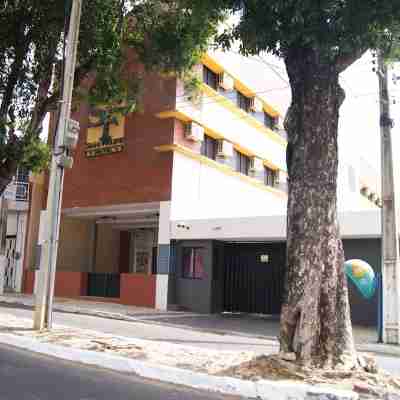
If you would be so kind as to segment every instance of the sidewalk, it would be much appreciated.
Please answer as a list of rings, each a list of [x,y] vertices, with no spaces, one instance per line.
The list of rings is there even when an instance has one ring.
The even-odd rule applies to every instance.
[[[114,303],[76,299],[56,298],[53,310],[61,312],[102,317],[112,319],[144,323],[203,332],[263,339],[276,341],[279,334],[279,321],[276,317],[233,314],[200,314],[189,312],[167,311],[160,311],[154,309],[123,305]],[[377,344],[377,334],[374,328],[355,326],[353,329],[356,342],[361,346]],[[6,294],[0,296],[0,303],[16,304],[30,307],[34,306],[34,299],[32,295]]]
[[[50,332],[36,332],[32,330],[32,311],[25,308],[32,306],[32,296],[0,296],[0,342],[57,357],[125,372],[135,373],[147,378],[248,397],[259,397],[263,399],[352,399],[363,398],[347,392],[330,397],[317,397],[316,393],[331,391],[332,387],[310,386],[291,381],[270,382],[254,376],[254,381],[245,381],[234,377],[224,376],[233,368],[261,356],[278,352],[277,339],[271,336],[245,335],[250,326],[263,327],[270,334],[275,334],[278,321],[264,318],[215,318],[206,323],[206,316],[188,313],[168,313],[108,303],[58,299],[54,307],[62,312],[56,312],[54,329]],[[240,323],[246,328],[236,334],[231,332],[227,333],[197,330],[194,326],[190,327],[188,322],[201,318],[203,327],[218,329],[238,328]],[[350,390],[354,387],[348,382],[342,382],[333,389]],[[186,321],[184,329],[170,323],[173,319]],[[16,303],[24,305],[25,309],[17,308]],[[161,322],[167,317],[168,323]],[[156,323],[152,318],[158,318]]]

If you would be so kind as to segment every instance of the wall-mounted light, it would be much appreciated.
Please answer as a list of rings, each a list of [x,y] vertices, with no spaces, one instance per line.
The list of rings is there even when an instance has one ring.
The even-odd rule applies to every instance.
[[[189,230],[190,228],[190,227],[181,222],[182,223],[178,223],[177,225],[177,229],[178,228]]]

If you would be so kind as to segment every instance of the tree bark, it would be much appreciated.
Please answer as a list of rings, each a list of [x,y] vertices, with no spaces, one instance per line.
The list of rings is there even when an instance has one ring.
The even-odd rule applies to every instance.
[[[344,256],[337,218],[337,188],[338,154],[337,137],[339,109],[344,97],[338,81],[339,73],[334,63],[324,63],[314,49],[289,49],[284,56],[292,90],[292,102],[285,122],[288,138],[287,161],[288,165],[289,185],[287,216],[287,273],[285,285],[285,293],[281,317],[281,327],[280,342],[282,352],[295,352],[297,360],[301,364],[333,367],[343,364],[348,367],[356,367],[357,359],[353,341],[348,298],[347,283],[344,268]]]

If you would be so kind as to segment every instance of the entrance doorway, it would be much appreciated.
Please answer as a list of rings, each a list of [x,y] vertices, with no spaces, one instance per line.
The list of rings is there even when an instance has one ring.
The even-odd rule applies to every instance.
[[[17,262],[19,258],[19,254],[16,250],[16,243],[17,239],[16,236],[7,236],[6,241],[6,248],[5,252],[6,260],[5,273],[5,277],[4,286],[5,290],[15,291],[17,289],[16,284],[16,276]]]
[[[230,243],[224,246],[224,269],[223,282],[224,286],[223,305],[223,310],[229,312],[251,313],[258,314],[276,315],[280,314],[283,295],[283,286],[285,270],[286,243]]]

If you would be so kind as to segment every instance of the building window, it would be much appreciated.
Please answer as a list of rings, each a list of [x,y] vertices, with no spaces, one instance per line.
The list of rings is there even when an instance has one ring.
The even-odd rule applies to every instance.
[[[26,184],[29,180],[29,172],[27,169],[20,167],[19,167],[16,175],[15,180],[19,182],[26,182]]]
[[[215,90],[217,90],[218,86],[218,74],[217,74],[207,67],[203,65],[203,82],[207,84],[207,85],[211,87]]]
[[[242,109],[247,112],[251,111],[250,110],[253,99],[254,98],[251,98],[247,97],[238,91],[237,92],[237,103],[238,107]]]
[[[277,129],[276,128],[277,122],[276,118],[270,115],[269,114],[264,112],[264,125],[269,128],[273,130]]]
[[[265,166],[264,169],[264,181],[265,185],[269,186],[274,187],[276,182],[276,171],[270,168]]]
[[[234,154],[235,168],[236,171],[241,173],[247,175],[249,174],[250,158],[244,154],[239,152],[236,150],[234,150]]]
[[[217,140],[207,135],[204,135],[204,139],[201,146],[201,153],[202,155],[214,160],[216,159],[217,149]]]
[[[182,277],[186,279],[203,279],[204,275],[204,264],[205,252],[204,248],[199,248],[185,247],[183,250],[183,264]]]

